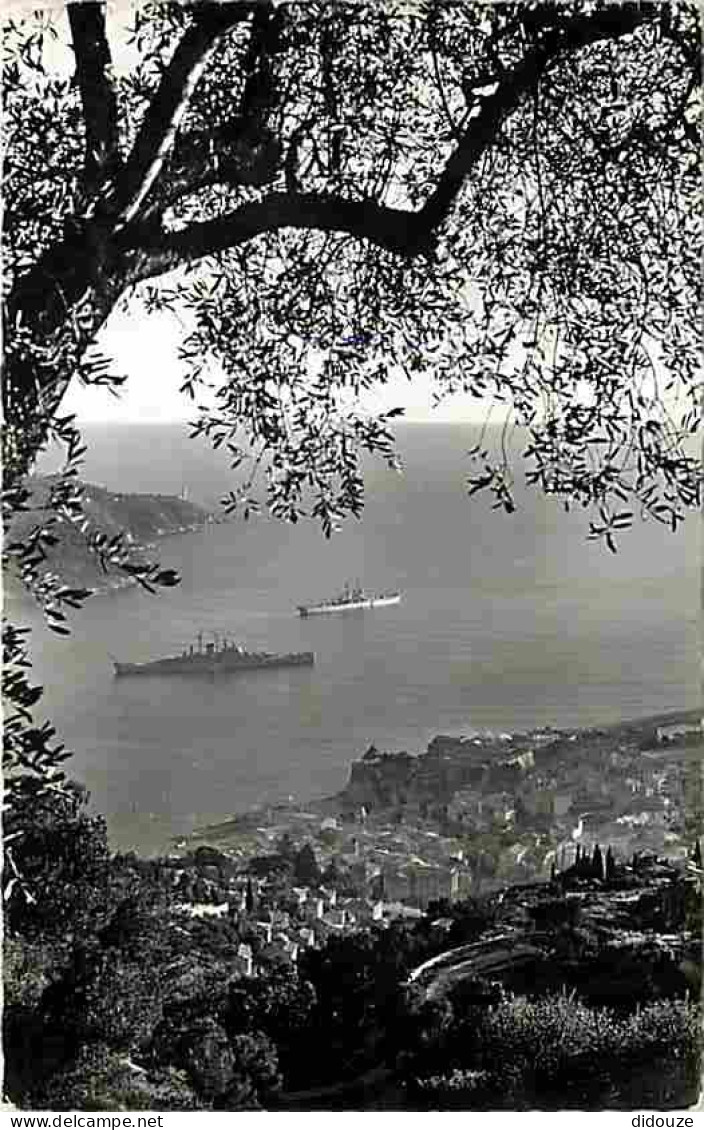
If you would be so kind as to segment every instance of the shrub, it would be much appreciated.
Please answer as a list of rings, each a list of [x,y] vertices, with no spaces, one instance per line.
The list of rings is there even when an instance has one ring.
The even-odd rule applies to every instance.
[[[73,1042],[75,1049],[85,1043],[103,1043],[120,1050],[129,1050],[143,1045],[148,1040],[161,1017],[161,994],[157,970],[123,958],[119,950],[77,949],[71,965],[60,980],[49,986],[42,998],[41,1008],[49,1026],[62,1035],[69,1047]]]
[[[57,956],[52,946],[48,944],[27,942],[20,937],[5,937],[3,944],[3,1004],[5,1009],[12,1007],[21,1007],[30,1009],[36,1006],[41,996],[57,966]]]
[[[192,1110],[205,1109],[183,1075],[177,1072],[164,1072],[156,1076],[148,1075],[103,1044],[94,1044],[81,1049],[74,1062],[68,1069],[57,1074],[43,1087],[34,1093],[33,1108],[61,1111],[80,1110],[86,1111],[115,1110]]]
[[[608,1105],[623,1106],[643,1073],[644,1064],[660,1063],[664,1079],[676,1072],[677,1085],[651,1087],[647,1095],[672,1107],[696,1091],[696,1075],[701,1047],[698,1009],[679,1000],[654,1002],[625,1018],[608,1009],[591,1007],[573,997],[564,994],[532,1000],[515,996],[482,1011],[474,1009],[456,1028],[450,1051],[453,1070],[445,1074],[431,1073],[415,1081],[415,1090],[442,1110],[457,1106],[459,1093],[467,1103],[478,1102],[505,1109],[572,1106],[589,1101],[592,1109]]]
[[[96,926],[109,912],[109,854],[105,821],[88,813],[88,793],[80,786],[70,783],[62,795],[43,791],[35,781],[20,779],[15,784],[12,807],[4,819],[3,832],[7,845],[4,873],[4,918],[8,934],[23,936],[26,940],[63,945],[67,939],[83,938],[92,934]]]

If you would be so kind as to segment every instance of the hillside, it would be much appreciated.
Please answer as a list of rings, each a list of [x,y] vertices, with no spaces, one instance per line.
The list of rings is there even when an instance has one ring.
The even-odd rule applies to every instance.
[[[16,844],[16,862],[35,899],[10,898],[5,905],[5,966],[6,1086],[9,1097],[21,1110],[387,1110],[682,1109],[697,1100],[700,1053],[701,848],[677,864],[651,856],[614,863],[600,879],[593,859],[557,872],[549,882],[500,889],[478,899],[438,900],[409,917],[398,904],[381,906],[350,893],[345,879],[319,875],[314,852],[279,837],[274,854],[247,861],[206,846],[158,860],[109,855],[103,822],[88,814],[81,789],[59,801],[26,795],[25,834]]]
[[[101,486],[86,483],[84,487],[84,510],[90,529],[100,531],[109,537],[124,532],[135,557],[147,556],[159,538],[199,529],[214,517],[199,505],[171,495],[112,492]],[[105,590],[131,584],[130,579],[115,572],[106,574],[87,547],[85,537],[81,530],[66,520],[60,524],[60,542],[47,556],[46,571],[58,571],[68,584]],[[25,514],[19,515],[8,534],[8,538],[20,538],[42,520],[44,512],[41,507],[51,483],[51,477],[36,476],[32,482],[34,509]]]

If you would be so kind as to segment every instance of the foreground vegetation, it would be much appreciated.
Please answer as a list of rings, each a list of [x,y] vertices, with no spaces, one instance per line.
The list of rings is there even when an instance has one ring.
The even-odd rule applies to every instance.
[[[559,883],[518,889],[485,899],[437,905],[412,926],[402,922],[329,939],[325,947],[304,950],[295,966],[261,962],[252,978],[237,973],[236,950],[252,937],[246,918],[196,919],[175,902],[167,863],[109,854],[103,819],[89,815],[84,794],[77,786],[57,803],[28,784],[15,805],[24,833],[14,848],[10,826],[8,870],[16,869],[6,904],[5,975],[6,1090],[19,1107],[51,1110],[368,1109],[677,1108],[695,1101],[698,1071],[698,973],[663,946],[643,954],[614,945],[614,938],[574,912],[575,900]],[[466,977],[440,991],[408,976],[417,965],[453,946],[493,937],[518,917],[549,958],[529,970],[511,961],[499,974]],[[641,883],[633,902],[631,929],[666,938],[698,933],[698,880],[673,869],[660,886]],[[183,862],[197,877],[198,861]],[[581,890],[593,880],[574,878]]]

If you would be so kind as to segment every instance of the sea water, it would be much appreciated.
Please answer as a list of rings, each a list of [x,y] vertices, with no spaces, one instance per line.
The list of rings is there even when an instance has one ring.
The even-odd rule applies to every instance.
[[[29,607],[22,614],[33,625],[36,674],[46,687],[44,709],[74,754],[68,769],[89,787],[94,805],[107,816],[114,844],[146,850],[161,848],[174,836],[259,803],[331,794],[345,783],[351,762],[369,747],[422,752],[434,734],[521,730],[538,725],[582,726],[697,705],[698,522],[674,536],[650,522],[623,535],[616,556],[587,538],[588,519],[521,487],[515,514],[496,513],[486,498],[467,499],[467,451],[476,436],[470,425],[418,424],[398,428],[405,469],[401,476],[376,463],[367,468],[367,501],[362,521],[351,520],[328,542],[313,522],[290,526],[267,518],[210,525],[199,531],[162,540],[158,560],[179,570],[182,584],[153,597],[135,589],[93,598],[73,618],[70,639],[52,637]],[[178,426],[89,427],[86,478],[116,491],[174,493],[214,507],[229,485],[226,461]],[[112,660],[142,660],[178,653],[201,632],[224,634],[252,649],[315,651],[315,667],[255,672],[209,681],[181,678],[114,679]],[[367,612],[300,620],[295,605],[332,596],[349,580],[373,590],[402,589],[401,605]]]

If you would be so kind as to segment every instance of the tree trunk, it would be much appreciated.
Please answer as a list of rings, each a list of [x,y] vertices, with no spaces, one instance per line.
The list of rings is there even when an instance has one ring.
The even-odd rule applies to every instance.
[[[66,233],[63,240],[46,251],[29,273],[19,281],[8,303],[4,328],[5,346],[3,390],[4,427],[3,454],[6,483],[10,486],[28,472],[41,444],[45,440],[50,420],[54,416],[87,348],[107,318],[129,279],[123,255],[116,250],[114,240],[103,237],[97,224],[93,223]]]

